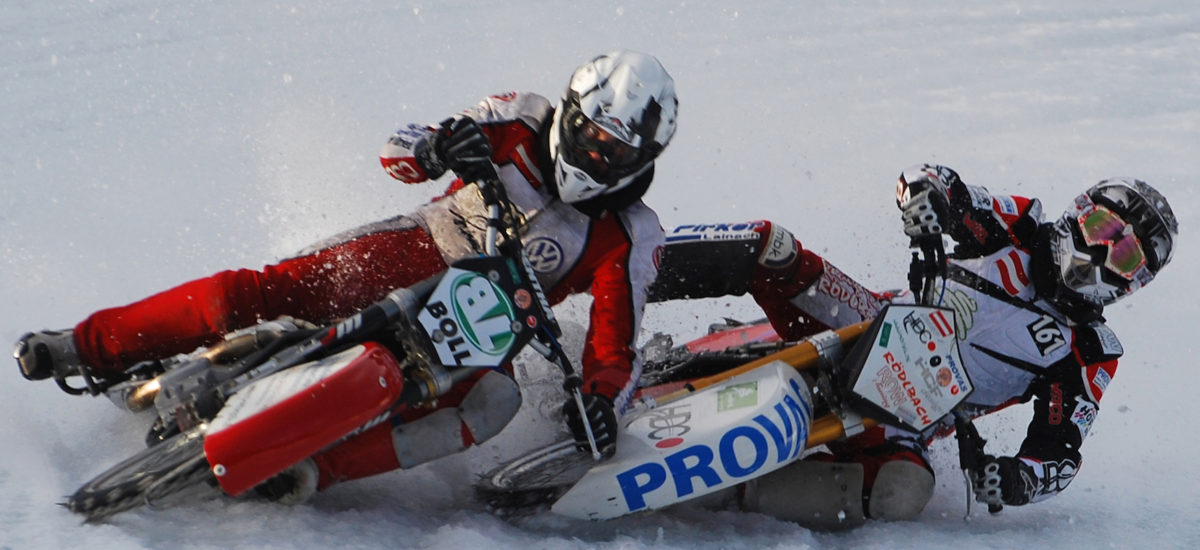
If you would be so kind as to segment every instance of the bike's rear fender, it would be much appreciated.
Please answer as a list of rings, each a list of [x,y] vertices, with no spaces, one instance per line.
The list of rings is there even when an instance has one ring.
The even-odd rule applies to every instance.
[[[367,342],[314,362],[296,366],[255,382],[233,395],[209,426],[204,444],[205,455],[221,488],[227,493],[236,496],[355,431],[383,421],[399,398],[403,385],[402,370],[391,352],[374,342]]]
[[[555,513],[585,519],[608,519],[644,510],[660,508],[727,488],[770,472],[797,459],[805,448],[812,418],[812,399],[808,387],[796,369],[778,360],[660,407],[624,417],[615,456],[593,468],[552,506]]]
[[[732,347],[755,343],[776,342],[782,340],[767,321],[740,326],[712,333],[690,341],[685,344],[689,352],[696,353],[708,351],[713,352],[723,351]]]

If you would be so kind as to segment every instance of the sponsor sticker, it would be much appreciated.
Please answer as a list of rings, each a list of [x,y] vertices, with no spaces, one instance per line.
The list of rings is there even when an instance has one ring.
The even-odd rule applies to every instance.
[[[1082,439],[1086,439],[1097,413],[1097,408],[1089,402],[1085,401],[1080,401],[1076,406],[1071,416],[1071,420],[1078,428]]]
[[[525,251],[530,264],[535,272],[542,273],[553,272],[560,268],[565,260],[565,256],[562,246],[556,241],[548,237],[538,237],[525,242]]]
[[[1092,379],[1092,384],[1102,392],[1105,391],[1111,381],[1111,377],[1105,369],[1099,368]]]
[[[992,208],[993,198],[986,188],[977,186],[973,186],[967,185],[966,188],[968,189],[974,208],[981,210],[987,210]]]
[[[528,309],[532,304],[532,296],[526,289],[519,289],[513,294],[514,302],[519,309]]]
[[[760,264],[769,268],[782,268],[792,263],[798,255],[798,248],[794,236],[785,229],[772,224],[768,242],[759,259]]]
[[[448,365],[466,365],[489,366],[509,352],[515,342],[514,323],[517,319],[516,310],[509,297],[488,278],[477,273],[451,268],[437,288],[430,300],[418,315],[418,320],[427,332],[442,362]]]
[[[978,303],[961,290],[952,290],[946,294],[944,305],[949,307],[954,310],[955,327],[957,335],[958,341],[965,341],[974,324],[974,313],[978,311]]]
[[[1102,323],[1096,322],[1091,325],[1099,340],[1102,352],[1108,355],[1123,355],[1123,347],[1120,342],[1114,331]]]
[[[996,201],[1000,212],[1006,215],[1015,216],[1019,213],[1016,202],[1010,197],[996,197]]]
[[[675,447],[684,442],[683,436],[690,432],[692,428],[689,424],[692,414],[688,403],[677,406],[655,409],[649,412],[646,417],[649,430],[646,437],[651,440],[656,448],[665,449]]]
[[[758,387],[757,380],[745,383],[733,385],[727,388],[720,390],[717,395],[717,404],[718,412],[732,410],[754,406],[758,404]]]
[[[765,412],[727,429],[709,443],[683,444],[678,432],[681,424],[651,424],[664,427],[652,432],[659,438],[658,448],[669,448],[663,443],[672,442],[670,452],[658,458],[633,465],[613,474],[626,509],[631,512],[644,509],[667,498],[677,500],[742,481],[765,468],[773,468],[796,459],[804,450],[812,414],[806,399],[807,391],[794,380],[788,380],[789,390]],[[663,492],[674,493],[671,497],[663,496]]]
[[[740,240],[746,240],[757,241],[759,237],[755,230],[763,226],[765,221],[750,222],[729,224],[725,223],[707,224],[692,224],[677,226],[670,231],[666,238],[666,242],[670,243],[715,240],[719,241]]]

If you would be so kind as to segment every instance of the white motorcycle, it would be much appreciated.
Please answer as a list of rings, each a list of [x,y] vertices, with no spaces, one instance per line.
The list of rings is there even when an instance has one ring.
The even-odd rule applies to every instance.
[[[872,321],[818,334],[801,342],[783,343],[765,323],[723,329],[675,348],[668,337],[658,336],[645,347],[646,367],[633,408],[623,418],[615,456],[598,464],[575,450],[570,440],[535,450],[484,475],[476,485],[476,495],[500,515],[521,515],[542,509],[573,518],[602,520],[665,507],[720,491],[771,472],[799,459],[805,450],[854,435],[881,422],[920,432],[950,417],[957,428],[961,464],[967,479],[982,458],[984,442],[960,406],[973,390],[959,354],[953,310],[926,305],[891,304]],[[934,279],[946,262],[939,243],[923,243],[923,260],[914,252],[914,289],[925,301],[932,300]],[[968,515],[971,500],[968,482]]]

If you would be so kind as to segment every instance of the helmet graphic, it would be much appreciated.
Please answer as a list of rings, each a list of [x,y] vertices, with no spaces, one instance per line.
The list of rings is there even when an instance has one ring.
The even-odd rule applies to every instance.
[[[1060,293],[1073,294],[1093,304],[1108,305],[1149,283],[1172,258],[1174,237],[1178,234],[1177,220],[1164,196],[1145,182],[1129,178],[1115,178],[1102,181],[1078,196],[1072,205],[1054,225],[1051,241],[1051,256]]]
[[[574,72],[555,113],[549,136],[549,145],[554,167],[554,183],[561,201],[572,203],[622,190],[650,168],[654,160],[668,144],[675,130],[677,105],[673,80],[655,57],[646,54],[625,50],[618,50],[600,56],[581,66]]]

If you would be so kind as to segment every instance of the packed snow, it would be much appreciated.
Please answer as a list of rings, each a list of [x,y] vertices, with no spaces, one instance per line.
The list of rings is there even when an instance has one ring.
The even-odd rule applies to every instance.
[[[558,394],[539,360],[521,361],[527,405],[502,436],[478,449],[424,467],[337,486],[296,508],[221,498],[164,510],[141,510],[88,526],[56,504],[83,482],[139,448],[149,419],[124,414],[105,400],[67,396],[48,382],[28,383],[10,366],[0,393],[0,548],[546,548],[1159,548],[1200,547],[1200,487],[1192,422],[1200,373],[1195,364],[1197,299],[1187,297],[1200,272],[1193,233],[1200,166],[1200,4],[1178,0],[1131,2],[769,1],[586,2],[350,1],[288,2],[100,0],[81,2],[6,1],[0,4],[0,260],[0,340],[12,342],[27,330],[69,327],[90,313],[221,269],[268,264],[334,232],[411,210],[441,191],[443,185],[403,186],[381,171],[375,155],[392,130],[410,122],[432,123],[493,93],[526,89],[557,99],[574,67],[597,54],[620,46],[655,53],[675,78],[681,105],[680,126],[646,199],[666,225],[769,218],[792,230],[801,241],[874,289],[903,287],[908,255],[892,197],[895,178],[904,167],[927,160],[956,168],[968,183],[1039,198],[1054,216],[1082,189],[1108,176],[1129,175],[1147,180],[1168,195],[1183,227],[1174,262],[1153,285],[1107,312],[1127,351],[1084,449],[1085,465],[1067,492],[1047,502],[964,519],[965,490],[951,443],[936,445],[937,493],[918,522],[872,523],[847,533],[819,533],[759,515],[687,506],[595,524],[543,514],[513,523],[494,516],[470,498],[473,476],[557,433]],[[760,314],[747,298],[650,306],[644,330],[694,337],[722,317],[753,319]],[[993,453],[1013,453],[1022,436],[1029,409],[1018,407],[979,423]],[[558,312],[577,333],[586,319],[587,299],[570,299]]]

